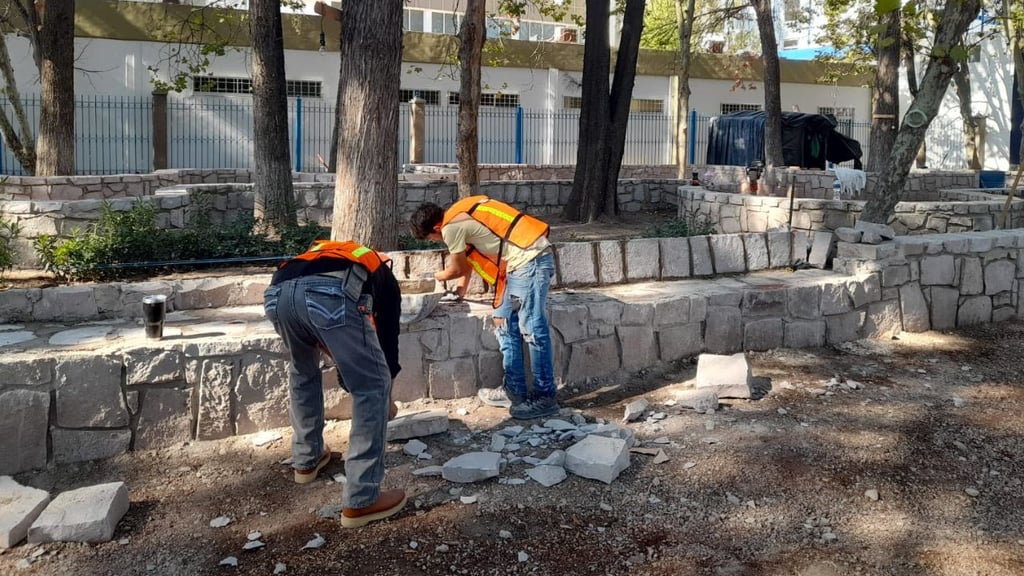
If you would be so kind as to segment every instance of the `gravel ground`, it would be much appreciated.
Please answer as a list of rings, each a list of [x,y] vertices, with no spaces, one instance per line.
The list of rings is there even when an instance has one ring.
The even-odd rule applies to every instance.
[[[428,462],[403,453],[400,442],[388,446],[386,486],[406,488],[414,497],[395,519],[350,532],[317,512],[340,501],[340,486],[326,479],[343,471],[342,463],[331,463],[323,479],[305,487],[292,484],[289,469],[278,462],[289,455],[288,438],[257,448],[249,436],[135,453],[101,463],[70,465],[16,477],[23,483],[55,492],[118,479],[128,483],[132,504],[111,542],[98,545],[50,544],[0,551],[0,574],[106,575],[151,574],[272,574],[280,562],[288,575],[345,574],[501,574],[800,575],[1024,575],[1024,386],[1018,354],[1024,349],[1024,322],[1013,322],[948,333],[907,334],[893,341],[862,341],[818,350],[777,350],[749,355],[755,376],[771,390],[758,401],[727,401],[717,413],[700,415],[672,404],[675,392],[691,387],[695,369],[689,362],[625,378],[562,390],[563,403],[591,419],[621,420],[625,403],[643,396],[668,418],[631,423],[641,444],[663,448],[670,460],[656,465],[649,455],[632,454],[632,464],[611,486],[573,476],[548,489],[532,481],[513,486],[494,481],[458,486],[435,477],[413,477],[410,471],[488,444],[492,432],[510,424],[500,409],[482,406],[473,400],[410,404],[402,409],[448,408],[453,421],[449,433],[424,439],[433,458]],[[327,439],[336,452],[346,450],[347,422],[331,423]],[[241,550],[253,530],[267,546],[253,551]],[[209,521],[223,514],[234,519],[227,527],[210,528]],[[300,550],[317,533],[327,541],[321,548]],[[526,465],[513,465],[502,476],[523,478]],[[217,565],[228,555],[239,559],[237,568]]]

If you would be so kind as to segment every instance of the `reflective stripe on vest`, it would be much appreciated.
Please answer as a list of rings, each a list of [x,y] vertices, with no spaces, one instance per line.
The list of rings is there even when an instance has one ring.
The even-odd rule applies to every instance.
[[[384,263],[390,260],[387,256],[382,255],[371,249],[353,241],[342,241],[316,240],[306,252],[282,264],[282,268],[290,262],[298,260],[310,261],[322,258],[338,258],[348,260],[363,265],[372,275]]]

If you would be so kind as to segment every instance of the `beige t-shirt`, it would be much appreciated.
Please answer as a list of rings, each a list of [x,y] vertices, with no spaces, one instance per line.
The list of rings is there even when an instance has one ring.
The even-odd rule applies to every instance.
[[[467,245],[471,245],[477,250],[493,260],[497,258],[497,254],[502,240],[485,226],[468,215],[462,214],[455,217],[452,222],[441,229],[442,238],[451,253],[465,253]],[[505,243],[502,255],[507,264],[507,270],[512,271],[529,262],[551,245],[547,237],[541,237],[526,249],[520,248],[509,242]]]

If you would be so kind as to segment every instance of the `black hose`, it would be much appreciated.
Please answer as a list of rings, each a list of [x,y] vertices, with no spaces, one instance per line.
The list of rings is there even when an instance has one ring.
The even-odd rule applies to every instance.
[[[161,261],[147,262],[130,262],[97,265],[89,268],[93,270],[142,268],[199,266],[206,265],[260,263],[281,262],[294,258],[294,254],[290,256],[278,256],[221,258],[192,260]]]

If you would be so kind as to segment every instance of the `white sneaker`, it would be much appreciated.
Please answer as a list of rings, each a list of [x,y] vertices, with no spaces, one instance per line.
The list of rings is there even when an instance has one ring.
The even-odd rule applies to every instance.
[[[503,387],[495,388],[480,388],[477,395],[481,402],[490,406],[506,408],[510,408],[512,404]]]

